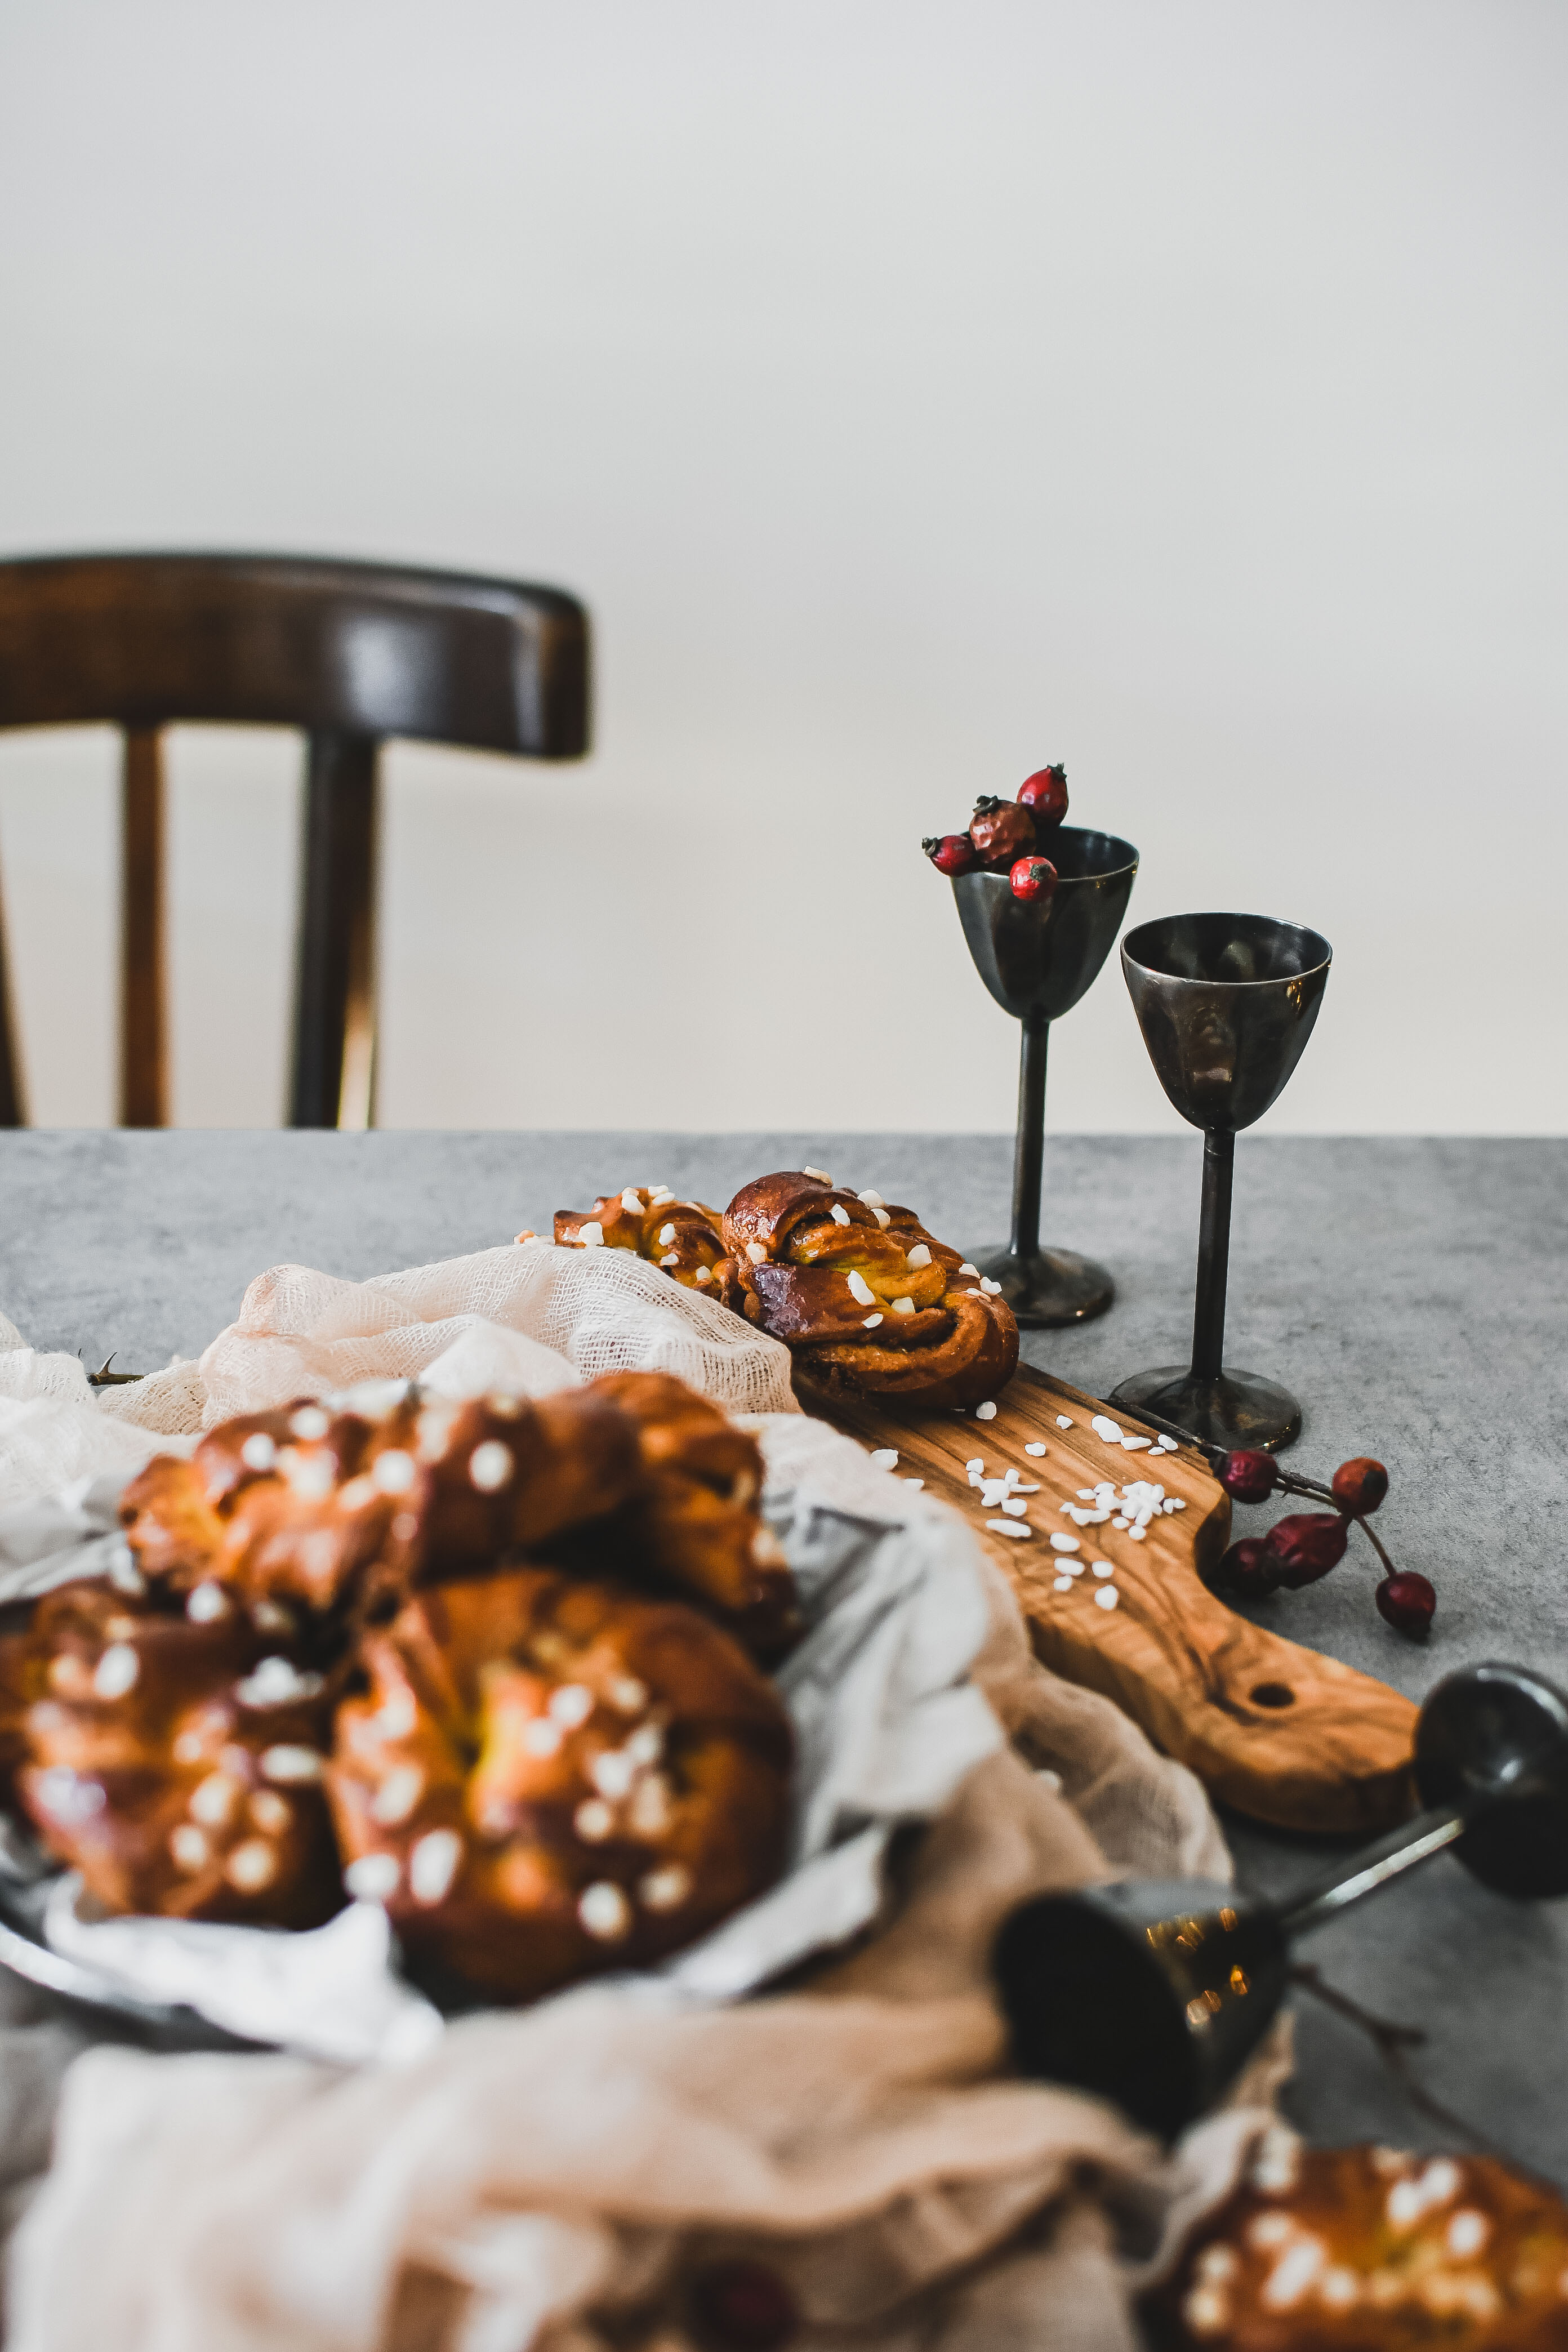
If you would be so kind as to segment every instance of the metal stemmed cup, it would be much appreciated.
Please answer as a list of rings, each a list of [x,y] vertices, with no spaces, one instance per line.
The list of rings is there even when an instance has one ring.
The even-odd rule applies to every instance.
[[[1047,1045],[1050,1023],[1072,1009],[1091,986],[1110,952],[1124,916],[1138,866],[1138,851],[1119,836],[1064,824],[1047,835],[1039,852],[1056,866],[1058,879],[1049,901],[1022,901],[1012,893],[1007,875],[977,871],[954,877],[952,886],[967,944],[980,975],[997,1003],[1023,1025],[1010,1240],[1006,1245],[973,1253],[981,1275],[995,1281],[1021,1327],[1044,1328],[1083,1322],[1104,1312],[1114,1297],[1114,1282],[1106,1268],[1071,1251],[1040,1247],[1039,1227]]]
[[[1172,2137],[1215,2101],[1261,2039],[1287,1991],[1293,1942],[1447,1846],[1484,1885],[1520,1900],[1568,1895],[1568,1698],[1543,1677],[1519,1666],[1483,1664],[1458,1672],[1432,1691],[1417,1721],[1413,1769],[1422,1810],[1400,1828],[1281,1903],[1268,1903],[1211,1881],[1126,1882],[1035,1898],[1007,1917],[991,1958],[1020,2072],[1106,2095],[1149,2128]]]
[[[1182,1117],[1205,1132],[1192,1366],[1166,1365],[1130,1377],[1114,1389],[1110,1402],[1163,1418],[1208,1444],[1226,1448],[1282,1449],[1300,1434],[1302,1412],[1294,1396],[1276,1382],[1223,1363],[1235,1136],[1269,1108],[1289,1079],[1314,1026],[1331,961],[1331,944],[1315,930],[1267,918],[1211,912],[1163,919],[1139,927],[1122,942],[1122,967],[1145,1043],[1165,1093]]]

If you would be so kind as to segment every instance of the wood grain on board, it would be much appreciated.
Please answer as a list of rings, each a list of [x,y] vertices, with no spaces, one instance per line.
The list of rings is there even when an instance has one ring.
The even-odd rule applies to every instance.
[[[1102,1442],[1089,1423],[1104,1406],[1049,1377],[1022,1365],[987,1422],[959,1412],[922,1414],[805,1394],[806,1406],[870,1447],[897,1449],[899,1475],[922,1477],[926,1491],[956,1506],[1012,1582],[1042,1661],[1058,1674],[1113,1697],[1166,1752],[1194,1769],[1213,1796],[1256,1820],[1313,1832],[1368,1832],[1403,1819],[1412,1803],[1409,1767],[1416,1707],[1384,1684],[1250,1623],[1205,1589],[1198,1570],[1216,1559],[1229,1540],[1230,1503],[1195,1448],[1152,1455]],[[1110,1524],[1080,1528],[1058,1508],[1100,1479],[1122,1484],[1153,1478],[1187,1507],[1152,1520],[1142,1543]],[[1013,1467],[1040,1490],[1027,1498],[1026,1538],[991,1534],[965,1465],[978,1456],[991,1475]],[[1077,1559],[1111,1563],[1110,1580],[1084,1573],[1059,1594],[1053,1531],[1079,1538]],[[1120,1595],[1114,1610],[1097,1605],[1093,1591],[1109,1580]],[[1154,1433],[1131,1418],[1116,1416],[1126,1433]],[[1046,1445],[1043,1457],[1024,1451],[1029,1442]]]

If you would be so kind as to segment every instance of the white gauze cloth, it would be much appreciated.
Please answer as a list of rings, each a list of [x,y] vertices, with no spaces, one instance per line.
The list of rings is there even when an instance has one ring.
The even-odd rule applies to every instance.
[[[1200,1788],[1103,1698],[1055,1679],[1034,1662],[1016,1606],[960,1520],[795,1410],[785,1351],[626,1253],[557,1251],[534,1243],[358,1285],[283,1267],[251,1285],[238,1318],[200,1360],[99,1400],[66,1384],[37,1398],[47,1411],[91,1420],[60,1443],[84,1494],[92,1471],[125,1467],[123,1452],[310,1391],[411,1373],[456,1395],[503,1383],[537,1392],[630,1363],[673,1370],[735,1411],[757,1412],[770,1477],[872,1518],[933,1516],[970,1549],[991,1628],[970,1673],[1011,1742],[973,1769],[889,1891],[881,1930],[816,1967],[807,1985],[731,2007],[650,1999],[633,1986],[586,1987],[521,2012],[460,2022],[410,2063],[343,2070],[289,2056],[159,2056],[100,2046],[69,2070],[52,2166],[13,2244],[9,2352],[682,2352],[689,2282],[717,2253],[763,2259],[786,2279],[805,2315],[799,2352],[979,2352],[1009,2340],[1079,2352],[1134,2352],[1132,2258],[1224,2187],[1268,2110],[1246,2105],[1206,2125],[1171,2160],[1095,2100],[1011,2078],[985,1960],[997,1921],[1025,1895],[1120,1874],[1228,1876],[1229,1862]],[[21,1499],[47,1511],[35,1457]]]

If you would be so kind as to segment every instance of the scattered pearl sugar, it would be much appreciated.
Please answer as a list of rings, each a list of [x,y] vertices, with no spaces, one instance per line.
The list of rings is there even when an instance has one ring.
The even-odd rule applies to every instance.
[[[894,1299],[891,1303],[893,1312],[901,1316],[911,1316],[917,1311],[912,1297],[906,1296]]]
[[[868,1458],[874,1465],[889,1470],[896,1467],[899,1458],[898,1450],[888,1448],[873,1451]]]
[[[958,1270],[960,1274],[979,1280],[978,1268],[967,1262],[963,1262]]]
[[[1095,1434],[1107,1444],[1120,1445],[1122,1441],[1122,1433],[1118,1423],[1106,1415],[1098,1414],[1092,1417],[1090,1425]]]
[[[659,1262],[662,1267],[670,1267],[678,1265],[679,1261],[678,1253],[671,1251],[661,1258]]]
[[[628,1211],[637,1213],[643,1213],[645,1205],[638,1192],[633,1188],[625,1189],[621,1196],[621,1205]]]
[[[1134,1525],[1128,1529],[1130,1539],[1139,1541],[1146,1541],[1146,1528],[1142,1526]]]
[[[1112,1563],[1100,1559],[1089,1563],[1091,1574],[1098,1579],[1108,1578],[1114,1573]]]
[[[869,1329],[875,1329],[880,1326],[884,1318],[882,1313],[878,1311],[863,1318],[863,1328]]]
[[[263,1658],[251,1674],[235,1684],[236,1695],[247,1707],[264,1707],[317,1696],[322,1686],[322,1677],[315,1672],[300,1672],[289,1660],[279,1654]]]
[[[873,1190],[863,1190],[857,1196],[861,1203],[873,1209],[883,1208],[886,1204],[881,1195]]]
[[[848,1289],[855,1301],[863,1307],[872,1307],[875,1303],[875,1295],[862,1275],[855,1269],[847,1277]]]
[[[587,1221],[579,1228],[579,1239],[582,1244],[587,1246],[604,1245],[604,1235],[602,1223],[597,1221]]]
[[[1002,1286],[1000,1283],[988,1277],[981,1276],[980,1281],[980,1288],[983,1295],[989,1296],[1000,1296]]]
[[[1053,1590],[1059,1594],[1068,1592],[1074,1589],[1074,1580],[1069,1576],[1064,1575],[1054,1580]]]
[[[1130,1521],[1124,1517],[1118,1516],[1111,1520],[1112,1528],[1119,1531],[1124,1531],[1130,1527]]]
[[[1031,1537],[1033,1529],[1015,1518],[990,1518],[984,1522],[987,1530],[1017,1538]]]
[[[1074,1554],[1079,1551],[1081,1548],[1079,1538],[1058,1532],[1053,1532],[1048,1539],[1052,1549],[1062,1553]]]
[[[1153,1442],[1146,1437],[1123,1435],[1121,1442],[1124,1451],[1132,1452],[1150,1450]]]
[[[271,1469],[276,1460],[277,1447],[275,1440],[268,1433],[258,1432],[247,1438],[240,1449],[240,1457],[246,1466],[259,1473],[264,1473]]]
[[[227,1617],[231,1608],[229,1601],[220,1585],[209,1580],[200,1583],[188,1593],[185,1604],[185,1613],[192,1622],[197,1623],[216,1622]]]
[[[760,1242],[752,1241],[746,1244],[746,1255],[752,1265],[760,1265],[765,1261],[767,1254],[764,1246]]]
[[[930,1248],[923,1243],[918,1244],[907,1253],[906,1264],[909,1268],[920,1269],[930,1265],[931,1262]]]
[[[699,1267],[696,1273],[695,1278],[697,1285],[709,1285],[712,1279],[710,1270],[704,1265]]]
[[[383,1902],[395,1891],[400,1879],[400,1868],[395,1857],[387,1853],[373,1853],[361,1856],[348,1865],[343,1874],[346,1889],[356,1901]]]
[[[1023,1499],[1019,1498],[1004,1497],[1001,1506],[1002,1511],[1010,1516],[1019,1517],[1026,1516],[1029,1506]]]
[[[923,1489],[924,1483],[923,1479],[917,1477],[905,1477],[902,1482],[918,1491]]]
[[[980,1457],[973,1457],[966,1462],[965,1466],[966,1470],[971,1473],[979,1473],[984,1471],[984,1460]]]
[[[873,1208],[872,1213],[876,1219],[879,1228],[885,1229],[890,1224],[890,1218],[889,1213],[884,1207],[878,1206]]]
[[[514,1457],[510,1448],[499,1440],[488,1440],[475,1448],[469,1458],[468,1472],[471,1484],[481,1493],[496,1493],[509,1481],[515,1466]]]
[[[1037,1458],[1046,1455],[1047,1448],[1043,1443],[1033,1441],[1026,1444],[1024,1449],[1027,1455]],[[1071,1426],[1071,1423],[1062,1423],[1058,1422],[1058,1425]]]
[[[660,1229],[657,1237],[658,1244],[662,1247],[667,1247],[675,1241],[676,1229],[672,1222],[664,1224]]]
[[[831,1212],[833,1221],[844,1226],[848,1226],[851,1221],[847,1212],[840,1203],[835,1203]]]
[[[1093,1594],[1097,1605],[1108,1611],[1114,1610],[1119,1604],[1119,1593],[1115,1585],[1101,1585]]]
[[[594,1883],[584,1890],[578,1903],[578,1916],[587,1932],[600,1941],[618,1941],[628,1933],[631,1924],[631,1906],[623,1890],[612,1881]]]
[[[818,1169],[806,1167],[801,1172],[809,1178],[831,1187],[833,1180],[829,1174]]]
[[[1056,1425],[1061,1429],[1070,1429],[1075,1425],[1070,1416],[1059,1413],[1056,1418]],[[1044,1452],[1045,1448],[1039,1445],[1038,1448],[1032,1447],[1027,1450]]]
[[[987,1421],[994,1418],[997,1411],[996,1403],[988,1401],[979,1404],[975,1409],[975,1416],[977,1420]]]

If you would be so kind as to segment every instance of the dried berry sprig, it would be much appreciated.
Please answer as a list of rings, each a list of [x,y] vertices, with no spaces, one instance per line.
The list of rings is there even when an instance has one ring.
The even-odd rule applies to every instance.
[[[1048,906],[1058,878],[1055,866],[1043,853],[1066,815],[1068,804],[1065,766],[1056,761],[1026,778],[1013,801],[987,793],[975,800],[973,815],[965,832],[924,837],[921,848],[938,870],[952,877],[982,869],[1007,877],[1014,895],[1022,900]]]
[[[1216,1582],[1241,1597],[1257,1598],[1282,1587],[1294,1590],[1322,1577],[1344,1558],[1352,1524],[1367,1537],[1384,1571],[1374,1596],[1379,1612],[1394,1629],[1412,1636],[1425,1635],[1431,1623],[1437,1598],[1430,1581],[1417,1572],[1398,1570],[1369,1520],[1387,1496],[1390,1476],[1383,1465],[1371,1457],[1355,1457],[1341,1465],[1329,1486],[1284,1468],[1266,1451],[1247,1449],[1219,1454],[1215,1465],[1216,1477],[1235,1501],[1260,1504],[1278,1491],[1331,1504],[1331,1510],[1287,1515],[1261,1538],[1245,1538],[1231,1546],[1219,1563]]]

